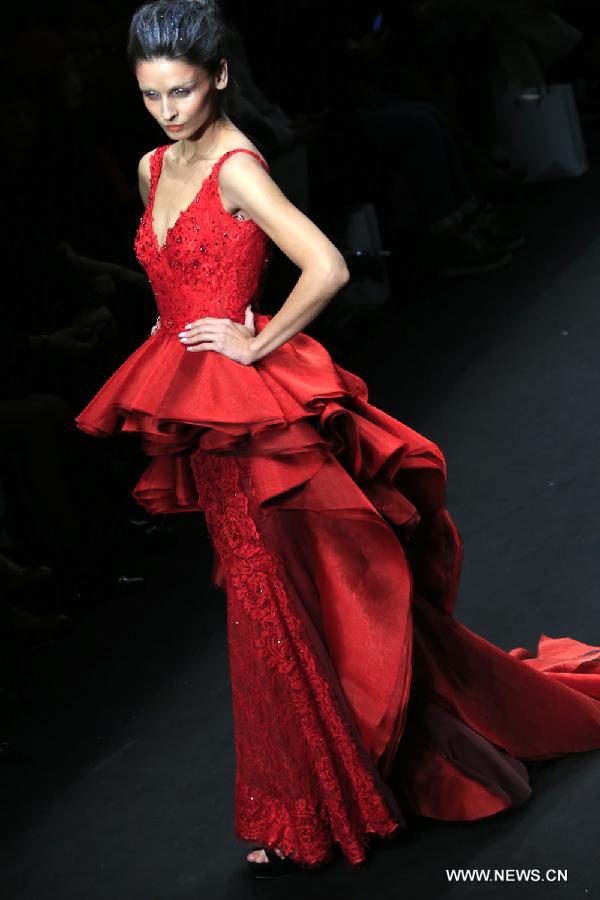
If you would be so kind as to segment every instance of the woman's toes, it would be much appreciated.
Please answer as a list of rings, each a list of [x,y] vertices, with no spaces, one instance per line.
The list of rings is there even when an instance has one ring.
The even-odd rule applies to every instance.
[[[267,863],[268,859],[265,850],[261,848],[261,850],[252,851],[247,855],[247,859],[252,862]],[[275,852],[280,858],[284,858],[284,852],[279,848],[275,848]]]

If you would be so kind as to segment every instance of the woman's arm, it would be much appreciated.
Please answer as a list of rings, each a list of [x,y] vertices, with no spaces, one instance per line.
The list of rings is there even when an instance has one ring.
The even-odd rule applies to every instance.
[[[298,333],[319,314],[350,277],[344,258],[335,246],[315,224],[289,201],[257,159],[247,154],[238,153],[232,156],[223,164],[219,173],[219,182],[222,196],[227,206],[244,210],[302,272],[298,281],[279,310],[257,336],[249,336],[244,326],[215,318],[200,319],[190,324],[182,334],[190,350],[211,349],[216,350],[246,364],[255,362]]]

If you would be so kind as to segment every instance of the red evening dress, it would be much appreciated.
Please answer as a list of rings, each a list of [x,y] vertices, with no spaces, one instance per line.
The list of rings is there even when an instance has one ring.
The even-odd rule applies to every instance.
[[[438,445],[369,403],[365,381],[336,364],[321,343],[301,332],[252,365],[241,365],[214,351],[188,352],[176,335],[186,323],[203,316],[222,316],[243,323],[248,302],[253,305],[257,333],[270,319],[257,309],[262,276],[269,259],[269,239],[253,220],[238,220],[222,207],[218,173],[232,152],[254,152],[241,147],[223,154],[159,247],[153,228],[153,204],[166,146],[152,153],[150,196],[135,239],[135,249],[154,289],[162,324],[112,376],[75,420],[80,429],[98,437],[129,431],[140,435],[150,464],[131,493],[149,513],[204,512],[214,551],[213,582],[226,591],[228,640],[236,755],[234,826],[238,838],[283,851],[304,867],[319,866],[338,847],[352,866],[364,860],[372,836],[395,837],[407,826],[406,813],[450,821],[482,819],[523,802],[532,794],[525,762],[600,748],[600,648],[571,639],[541,636],[535,656],[522,647],[506,652],[464,627],[454,616],[463,542],[445,506],[446,462]]]

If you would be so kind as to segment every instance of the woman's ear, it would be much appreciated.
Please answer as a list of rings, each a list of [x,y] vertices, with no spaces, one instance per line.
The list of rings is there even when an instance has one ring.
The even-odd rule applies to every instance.
[[[224,89],[228,83],[228,65],[227,60],[223,58],[220,61],[215,83],[216,88],[220,90]]]

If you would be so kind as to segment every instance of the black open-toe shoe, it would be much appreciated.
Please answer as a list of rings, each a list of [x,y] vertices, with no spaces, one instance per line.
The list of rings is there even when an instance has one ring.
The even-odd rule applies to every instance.
[[[267,877],[287,875],[299,870],[291,857],[280,857],[275,851],[265,847],[257,846],[252,848],[250,852],[259,850],[263,850],[267,857],[268,862],[258,862],[247,860],[247,864],[256,877]]]

